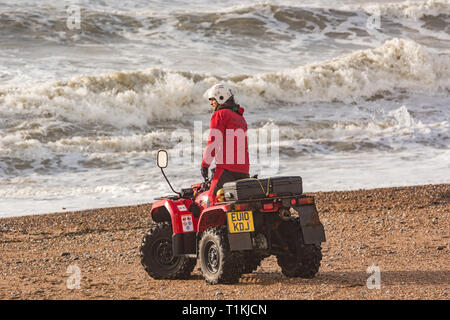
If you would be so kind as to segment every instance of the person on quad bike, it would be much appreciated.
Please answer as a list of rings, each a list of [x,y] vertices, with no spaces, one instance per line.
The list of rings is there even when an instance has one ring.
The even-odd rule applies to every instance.
[[[247,135],[247,124],[245,118],[243,117],[244,109],[235,102],[231,89],[222,84],[216,84],[206,91],[205,96],[209,99],[211,107],[213,108],[213,114],[211,118],[209,135],[207,145],[201,163],[201,174],[206,180],[208,177],[208,170],[214,158],[216,165],[213,175],[209,192],[208,206],[213,205],[216,201],[216,193],[222,188],[224,183],[246,178],[249,178],[249,159]]]

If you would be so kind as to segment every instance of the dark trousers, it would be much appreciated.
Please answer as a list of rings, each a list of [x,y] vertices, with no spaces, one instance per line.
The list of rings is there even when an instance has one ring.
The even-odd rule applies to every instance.
[[[249,173],[234,172],[220,168],[216,168],[212,179],[210,188],[209,192],[208,203],[207,205],[208,207],[216,202],[216,195],[217,191],[221,189],[226,182],[230,182],[235,181],[241,179],[249,178]]]

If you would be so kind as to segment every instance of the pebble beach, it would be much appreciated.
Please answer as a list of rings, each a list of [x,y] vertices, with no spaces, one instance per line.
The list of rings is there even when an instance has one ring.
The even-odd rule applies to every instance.
[[[102,299],[201,300],[263,299],[273,300],[334,299],[449,299],[450,285],[449,251],[450,247],[449,217],[450,207],[450,183],[418,186],[385,188],[365,190],[308,193],[315,196],[317,208],[326,232],[327,242],[322,245],[323,257],[319,273],[314,279],[287,278],[283,276],[273,256],[266,258],[255,272],[244,275],[236,285],[208,285],[204,280],[197,265],[189,280],[154,280],[148,276],[140,263],[139,248],[143,236],[152,223],[150,214],[151,204],[17,217],[0,219],[0,299]],[[374,265],[380,272],[380,285],[377,289],[369,285]],[[71,285],[75,275],[80,276],[78,286]]]

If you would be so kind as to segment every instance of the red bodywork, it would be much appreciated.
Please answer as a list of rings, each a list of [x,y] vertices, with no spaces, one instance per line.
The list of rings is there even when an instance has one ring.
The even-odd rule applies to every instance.
[[[151,213],[152,219],[157,222],[166,221],[171,221],[174,234],[187,233],[195,232],[200,233],[210,227],[220,225],[226,224],[226,212],[230,211],[230,204],[211,206],[207,209],[208,191],[206,191],[199,194],[195,195],[194,200],[195,204],[199,209],[199,213],[197,216],[191,211],[193,203],[191,199],[180,198],[176,199],[164,199],[156,201],[152,206]],[[202,185],[199,184],[191,186],[194,190],[198,190]]]

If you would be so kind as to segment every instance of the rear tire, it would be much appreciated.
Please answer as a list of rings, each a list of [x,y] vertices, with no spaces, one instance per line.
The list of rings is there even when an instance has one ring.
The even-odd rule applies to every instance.
[[[286,223],[287,230],[287,242],[289,245],[289,252],[283,254],[277,255],[277,262],[281,269],[283,274],[288,277],[313,278],[319,270],[322,257],[321,246],[316,244],[304,244],[299,218],[294,218]]]
[[[241,267],[239,263],[240,261],[238,254],[231,252],[229,249],[228,239],[226,226],[219,226],[207,229],[202,235],[199,244],[199,260],[202,273],[207,283],[212,284],[216,284],[220,283],[225,284],[230,284],[238,282],[242,274]]]
[[[242,273],[244,274],[251,273],[256,270],[260,265],[263,259],[264,258],[260,255],[253,252],[246,252],[242,254],[243,265],[243,269]]]
[[[173,256],[172,245],[172,229],[171,224],[165,222],[159,223],[151,227],[144,237],[140,249],[141,263],[148,274],[155,279],[185,279],[189,277],[196,264],[196,259],[181,256],[175,257]]]

